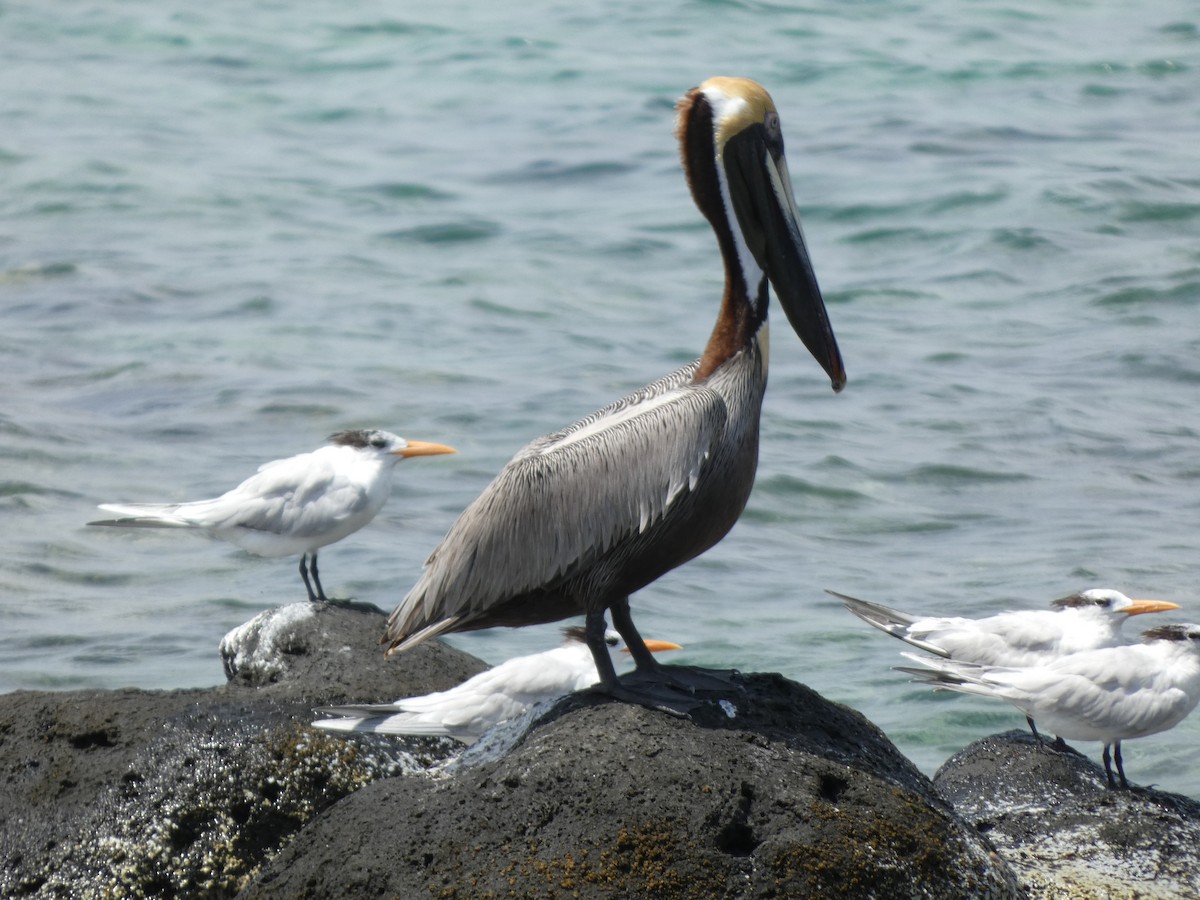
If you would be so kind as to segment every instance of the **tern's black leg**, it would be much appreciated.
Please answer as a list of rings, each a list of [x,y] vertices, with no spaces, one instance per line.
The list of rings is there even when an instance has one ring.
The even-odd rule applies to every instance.
[[[311,552],[310,567],[312,578],[316,586],[317,594],[317,599],[324,602],[329,602],[329,598],[325,594],[319,578],[317,563],[317,551]]]
[[[1114,757],[1122,788],[1128,790],[1129,784],[1123,769],[1123,763],[1121,751],[1121,743],[1119,740],[1114,743]]]
[[[1105,768],[1109,789],[1115,789],[1116,785],[1111,766],[1110,745],[1105,742],[1102,753],[1102,758]],[[1119,758],[1119,749],[1118,751],[1118,760]],[[1120,768],[1120,763],[1117,764]],[[1122,778],[1124,778],[1123,771]]]
[[[1034,719],[1030,716],[1026,715],[1026,720],[1031,731],[1039,747],[1043,745],[1043,740],[1036,727]]]
[[[305,585],[308,596],[309,602],[317,602],[319,598],[314,592],[311,585],[307,567],[307,554],[302,554],[299,567],[300,573]]]

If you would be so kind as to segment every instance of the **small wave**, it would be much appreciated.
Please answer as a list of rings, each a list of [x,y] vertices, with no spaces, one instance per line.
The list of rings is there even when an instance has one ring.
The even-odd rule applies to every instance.
[[[866,495],[853,489],[833,487],[817,484],[785,473],[758,480],[755,489],[765,494],[784,496],[802,496],[815,497],[842,502],[856,502],[868,500]]]
[[[901,475],[901,480],[908,483],[955,485],[1030,481],[1033,477],[1023,473],[1003,472],[949,464],[930,464],[917,467]]]
[[[386,232],[381,236],[388,240],[429,244],[445,244],[471,242],[489,239],[499,234],[501,230],[500,226],[493,222],[482,220],[471,221],[438,223]]]
[[[590,182],[634,171],[636,167],[627,163],[598,161],[579,164],[564,164],[551,160],[538,160],[517,170],[503,172],[490,176],[487,180],[494,183],[509,184],[516,182],[536,182],[541,184],[558,182],[575,184]]]
[[[1095,305],[1105,307],[1125,307],[1155,304],[1180,304],[1191,305],[1200,300],[1200,282],[1190,281],[1168,288],[1159,288],[1148,286],[1133,286],[1106,293],[1094,301]]]
[[[398,182],[383,182],[362,187],[358,189],[360,193],[365,193],[385,198],[389,200],[412,201],[435,200],[439,201],[452,199],[454,195],[428,186],[414,183]]]
[[[1123,203],[1117,215],[1119,221],[1130,223],[1150,223],[1161,222],[1175,224],[1200,218],[1200,203],[1144,202],[1134,202]]]
[[[47,496],[69,498],[73,499],[79,496],[77,493],[27,482],[19,481],[0,481],[0,497]]]

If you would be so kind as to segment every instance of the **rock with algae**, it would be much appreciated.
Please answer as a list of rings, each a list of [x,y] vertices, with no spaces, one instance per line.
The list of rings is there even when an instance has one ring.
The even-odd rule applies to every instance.
[[[966,820],[987,835],[1009,862],[1032,897],[1052,900],[1162,900],[1200,897],[1200,803],[1188,797],[1136,786],[1131,790],[1109,790],[1103,768],[1077,752],[1037,744],[1029,732],[1013,731],[976,741],[947,761],[935,776],[935,784]]]
[[[1024,896],[1011,872],[977,831],[961,821],[919,772],[863,717],[779,676],[751,675],[732,704],[707,706],[690,720],[585,694],[564,699],[506,756],[458,768],[442,779],[395,778],[378,781],[333,806],[306,827],[303,839],[284,849],[239,896],[245,899],[385,896],[460,898],[655,897],[663,900],[812,896],[978,898]]]
[[[325,807],[376,778],[427,766],[453,750],[444,742],[359,741],[352,744],[307,728],[312,705],[394,697],[449,687],[483,668],[481,661],[435,643],[419,654],[385,663],[378,647],[384,615],[319,604],[296,604],[260,616],[222,642],[227,665],[235,661],[228,685],[209,689],[166,691],[15,692],[0,698],[0,897],[231,897],[248,881],[260,864]]]

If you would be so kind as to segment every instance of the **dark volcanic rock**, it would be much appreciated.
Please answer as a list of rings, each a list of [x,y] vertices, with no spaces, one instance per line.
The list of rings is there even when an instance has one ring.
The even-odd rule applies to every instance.
[[[1056,750],[1049,744],[1039,746],[1028,732],[1012,731],[975,742],[944,763],[933,782],[964,818],[989,836],[1034,898],[1200,898],[1200,804],[1190,798],[1146,788],[1110,791],[1102,767],[1072,749]]]
[[[378,646],[384,617],[322,604],[300,604],[275,610],[246,627],[238,674],[229,685],[210,689],[163,692],[149,691],[18,692],[0,697],[0,897],[231,897],[265,857],[319,811],[373,778],[403,770],[414,752],[433,759],[450,751],[443,744],[347,743],[307,728],[312,705],[394,697],[447,688],[485,667],[479,660],[437,643],[385,663]]]
[[[1023,897],[1012,874],[973,829],[964,825],[913,766],[863,717],[777,675],[748,676],[733,719],[715,705],[692,721],[587,694],[564,699],[509,755],[439,780],[407,777],[378,780],[326,811],[261,872],[242,898],[397,897],[592,897],[717,898],[849,896],[862,897]]]

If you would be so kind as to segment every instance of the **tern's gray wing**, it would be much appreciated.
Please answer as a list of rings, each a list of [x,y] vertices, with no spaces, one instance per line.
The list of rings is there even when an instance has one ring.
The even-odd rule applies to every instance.
[[[530,591],[553,586],[622,542],[654,526],[681,494],[692,489],[705,470],[728,417],[725,402],[716,391],[692,383],[694,363],[562,430],[533,441],[512,459],[483,493],[463,512],[428,560],[420,579],[390,617],[386,641],[403,649],[465,621],[470,621],[501,602]]]
[[[328,531],[342,521],[359,513],[370,502],[364,486],[340,473],[334,465],[314,454],[304,454],[262,466],[257,473],[221,497],[179,505],[177,515],[190,519],[195,524],[218,532],[237,528],[301,538],[313,537]]]

